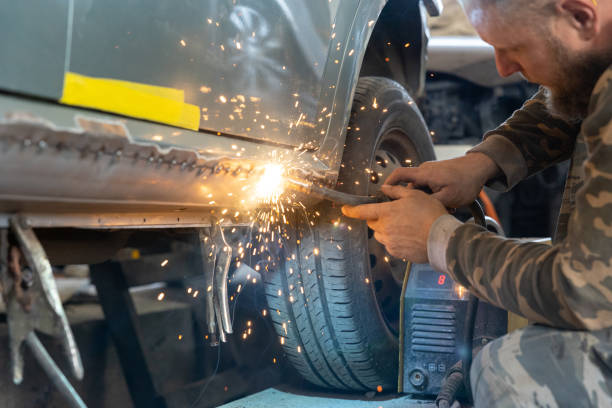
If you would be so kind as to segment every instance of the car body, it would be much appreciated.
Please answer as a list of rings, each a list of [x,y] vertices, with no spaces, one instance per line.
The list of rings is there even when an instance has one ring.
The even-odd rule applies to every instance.
[[[280,0],[122,1],[116,0],[50,1],[4,2],[0,19],[0,51],[4,63],[0,65],[0,207],[2,226],[10,214],[22,213],[33,226],[105,228],[179,227],[210,225],[210,208],[252,208],[253,187],[266,164],[276,162],[307,177],[333,184],[338,175],[354,90],[359,74],[384,76],[396,80],[416,95],[423,91],[427,32],[423,25],[424,8],[418,0]],[[247,221],[236,218],[226,222],[239,224]],[[437,2],[425,1],[434,11]]]
[[[156,258],[186,258],[170,244],[187,242],[196,266],[177,270],[179,277],[197,276],[211,344],[232,333],[229,301],[236,305],[237,295],[228,295],[228,282],[241,263],[263,273],[248,285],[263,283],[270,319],[291,362],[307,381],[323,387],[357,391],[395,388],[398,372],[398,330],[401,281],[407,265],[400,260],[390,260],[362,221],[343,220],[338,206],[296,193],[285,220],[276,207],[272,211],[261,192],[277,183],[279,172],[362,196],[374,193],[394,168],[435,159],[431,138],[415,101],[424,91],[427,41],[426,13],[439,14],[439,0],[113,0],[4,2],[0,13],[0,54],[6,63],[0,64],[0,229],[18,222],[36,229],[51,265],[76,263],[97,264],[92,268],[102,302],[109,269],[128,271],[120,251],[137,254],[137,274],[150,278],[160,264]],[[335,288],[346,285],[340,300]],[[270,168],[276,182],[267,179]],[[164,270],[161,279],[173,278]],[[347,323],[356,329],[340,330]]]

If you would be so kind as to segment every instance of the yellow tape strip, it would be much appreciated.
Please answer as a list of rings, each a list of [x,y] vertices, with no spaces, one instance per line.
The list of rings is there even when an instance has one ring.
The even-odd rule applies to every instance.
[[[194,130],[199,130],[200,115],[198,106],[184,103],[184,90],[155,86],[112,79],[90,77],[70,72],[65,73],[63,93],[60,103],[96,109]]]

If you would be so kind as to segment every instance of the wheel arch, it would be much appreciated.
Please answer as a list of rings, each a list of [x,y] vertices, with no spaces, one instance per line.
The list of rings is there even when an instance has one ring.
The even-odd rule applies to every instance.
[[[334,61],[331,53],[323,76],[329,83],[321,95],[321,107],[333,107],[333,114],[328,122],[323,122],[317,131],[325,134],[325,138],[318,147],[318,158],[330,169],[327,178],[330,183],[334,183],[342,158],[347,127],[358,78],[364,76],[374,76],[388,78],[397,82],[407,89],[415,99],[422,95],[424,89],[426,65],[426,53],[429,34],[425,21],[425,9],[420,0],[381,0],[370,2],[360,2],[348,39],[341,65]],[[356,58],[352,57],[354,50]]]
[[[375,76],[389,78],[399,83],[407,89],[413,97],[417,98],[422,95],[424,88],[426,68],[426,52],[429,33],[426,24],[425,10],[420,0],[389,0],[382,10],[377,20],[367,46],[360,72],[360,76]]]

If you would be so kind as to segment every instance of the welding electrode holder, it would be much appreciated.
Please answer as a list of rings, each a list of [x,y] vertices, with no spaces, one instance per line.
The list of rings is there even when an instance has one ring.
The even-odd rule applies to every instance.
[[[379,191],[374,195],[367,196],[357,195],[342,192],[308,181],[299,180],[294,178],[289,178],[287,182],[291,188],[308,194],[320,199],[328,200],[338,204],[354,206],[366,204],[378,203],[390,201],[389,197]],[[475,200],[469,207],[471,213],[474,218],[475,223],[486,228],[486,222],[484,212],[479,202]],[[418,187],[427,194],[432,194],[432,191],[427,187]]]

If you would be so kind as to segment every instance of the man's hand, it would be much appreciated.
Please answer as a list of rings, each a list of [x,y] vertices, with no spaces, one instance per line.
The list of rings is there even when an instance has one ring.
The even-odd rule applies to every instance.
[[[374,238],[384,245],[390,255],[417,263],[424,263],[428,262],[427,249],[427,241],[431,227],[437,218],[447,213],[445,207],[436,199],[423,192],[410,187],[396,186],[383,186],[383,192],[395,201],[376,204],[367,204],[354,207],[346,206],[342,208],[343,214],[349,217],[366,220],[369,227],[375,231]]]
[[[497,175],[500,170],[494,162],[487,156],[481,153],[470,153],[462,157],[436,162],[427,162],[416,168],[398,168],[385,180],[385,185],[394,185],[401,182],[410,183],[418,187],[429,187],[433,192],[433,197],[439,200],[448,208],[458,208],[472,203],[478,195],[486,182]]]

